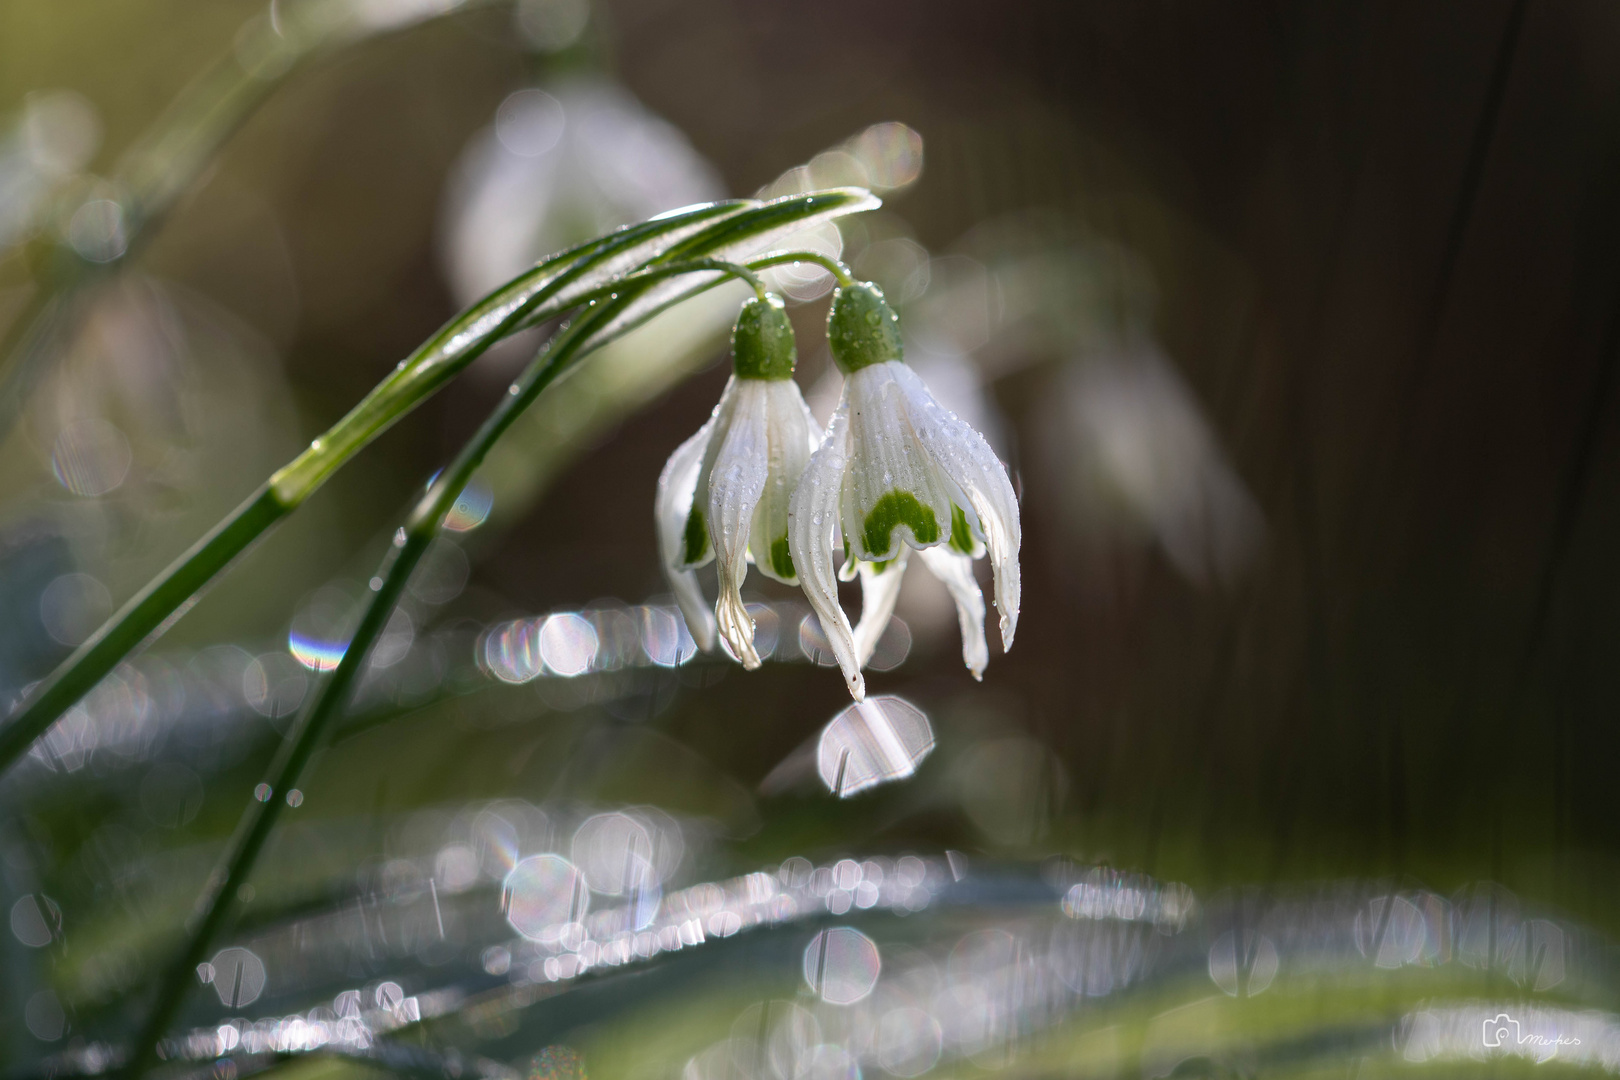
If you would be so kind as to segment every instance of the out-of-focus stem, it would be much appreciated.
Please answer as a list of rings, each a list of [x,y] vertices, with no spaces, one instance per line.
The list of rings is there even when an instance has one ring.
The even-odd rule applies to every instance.
[[[213,160],[220,148],[291,75],[313,57],[486,0],[459,0],[405,19],[382,21],[360,17],[358,8],[345,19],[343,2],[308,3],[313,16],[300,21],[289,17],[288,4],[267,8],[235,34],[232,49],[216,59],[177,96],[123,158],[109,181],[121,212],[125,248],[116,259],[103,263],[84,259],[64,241],[54,241],[34,259],[45,268],[35,276],[35,294],[28,307],[14,318],[0,342],[0,442],[9,434],[53,352],[77,324],[85,292],[130,260]]]

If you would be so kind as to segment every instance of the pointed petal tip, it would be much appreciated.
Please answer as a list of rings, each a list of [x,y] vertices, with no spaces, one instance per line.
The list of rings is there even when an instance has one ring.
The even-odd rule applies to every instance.
[[[739,596],[736,592],[728,590],[723,592],[717,604],[716,612],[719,632],[732,653],[742,664],[746,670],[754,670],[761,666],[761,660],[753,644],[754,624]]]

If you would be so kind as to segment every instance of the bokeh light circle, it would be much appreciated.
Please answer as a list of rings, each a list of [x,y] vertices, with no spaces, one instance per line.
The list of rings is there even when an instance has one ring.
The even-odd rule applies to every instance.
[[[803,976],[809,987],[828,1003],[838,1005],[854,1004],[868,996],[876,985],[881,969],[881,959],[877,944],[870,938],[852,927],[833,927],[816,934],[803,953]]]
[[[556,854],[542,854],[520,860],[505,879],[504,888],[507,920],[525,938],[545,944],[553,944],[561,939],[567,927],[583,918],[588,908],[589,894],[583,875],[568,859]]]

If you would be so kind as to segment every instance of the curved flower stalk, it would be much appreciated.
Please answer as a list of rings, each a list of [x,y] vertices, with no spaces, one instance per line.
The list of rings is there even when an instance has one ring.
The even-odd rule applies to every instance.
[[[766,576],[790,585],[799,583],[788,542],[788,501],[822,433],[792,378],[796,357],[794,334],[781,298],[763,292],[743,305],[732,334],[734,372],[709,420],[671,456],[658,482],[655,508],[661,559],[694,641],[705,650],[713,650],[717,634],[748,670],[758,668],[761,662],[753,643],[754,625],[739,594],[750,561]],[[694,571],[712,560],[718,562],[719,598],[711,615]]]
[[[875,285],[851,282],[835,291],[827,335],[834,360],[846,377],[842,396],[823,442],[807,466],[790,505],[789,548],[807,596],[817,614],[855,700],[865,697],[861,672],[893,610],[910,549],[916,549],[926,565],[946,585],[959,611],[965,665],[979,679],[988,661],[983,600],[972,573],[972,560],[989,553],[1004,650],[1013,643],[1020,601],[1019,553],[1021,534],[1017,501],[1003,465],[980,434],[941,406],[903,359],[897,317]],[[837,599],[837,579],[852,579],[859,572],[864,587],[861,624],[852,628]],[[834,533],[841,532],[847,561],[841,571],[834,573]]]

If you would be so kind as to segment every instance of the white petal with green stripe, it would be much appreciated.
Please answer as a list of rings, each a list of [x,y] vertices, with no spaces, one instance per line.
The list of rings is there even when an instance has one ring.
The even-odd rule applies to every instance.
[[[895,557],[903,543],[919,549],[945,542],[950,537],[952,492],[914,430],[909,382],[902,377],[912,374],[902,361],[888,361],[861,368],[846,378],[845,394],[849,407],[852,461],[842,492],[841,518],[845,539],[853,554],[863,561],[881,562]]]

